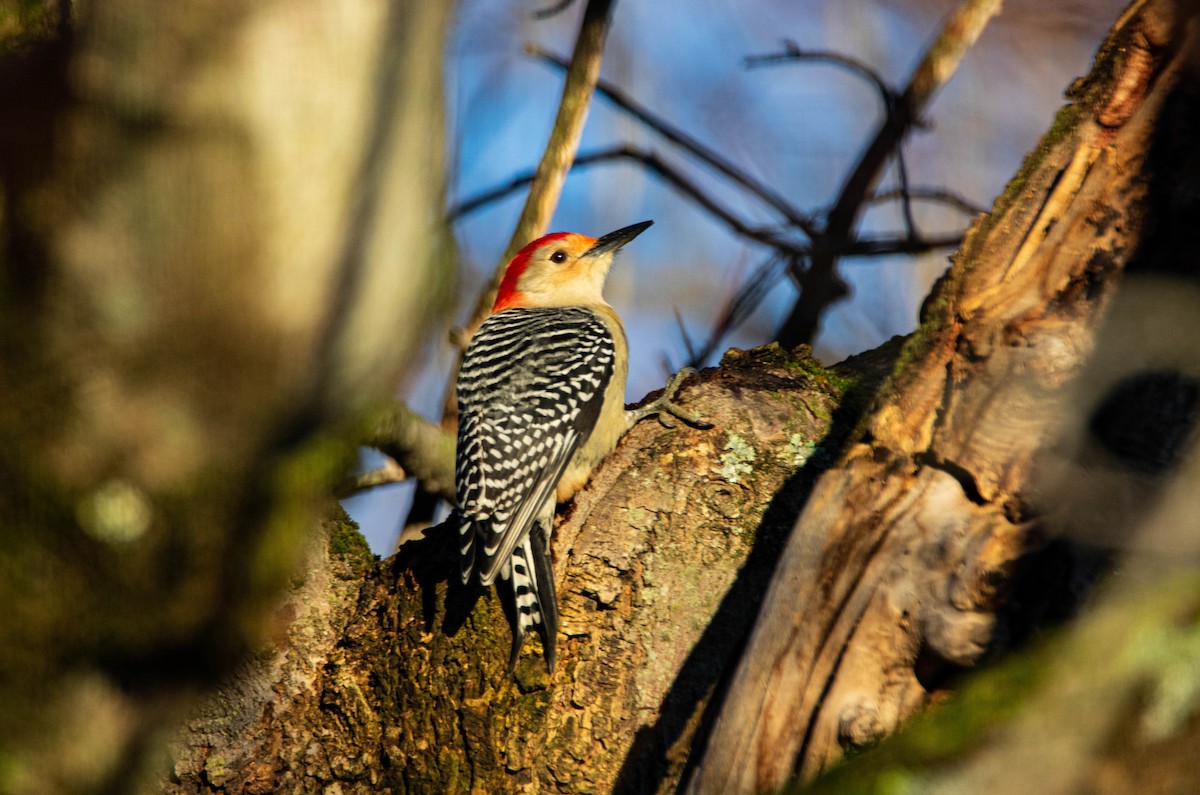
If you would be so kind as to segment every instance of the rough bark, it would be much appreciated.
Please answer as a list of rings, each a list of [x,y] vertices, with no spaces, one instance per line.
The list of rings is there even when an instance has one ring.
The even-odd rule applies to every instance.
[[[900,365],[843,461],[820,481],[798,522],[704,752],[692,751],[698,764],[687,786],[690,793],[756,792],[779,787],[795,775],[809,777],[850,748],[876,741],[928,700],[940,672],[975,664],[985,652],[1003,646],[1008,629],[997,619],[1014,572],[1054,525],[1043,521],[1053,506],[1036,502],[1034,470],[1038,455],[1060,440],[1070,417],[1084,427],[1095,403],[1073,405],[1070,389],[1092,353],[1097,324],[1129,263],[1195,274],[1194,249],[1163,243],[1173,233],[1155,212],[1189,207],[1185,163],[1196,160],[1179,135],[1195,129],[1195,77],[1186,64],[1196,45],[1179,8],[1165,2],[1138,2],[1121,18],[1097,57],[1092,74],[1072,88],[1071,101],[988,216],[975,223],[951,269],[926,302],[920,328],[905,348]],[[1132,516],[1154,489],[1145,489],[1129,507]],[[1164,145],[1178,156],[1152,162]],[[1161,200],[1172,193],[1184,197],[1173,205]],[[1173,258],[1191,257],[1186,268]]]
[[[1196,754],[1200,744],[1200,700],[1195,681],[1200,583],[1195,567],[1186,572],[1162,560],[1124,561],[1120,582],[1110,583],[1094,608],[1048,641],[970,679],[953,699],[924,714],[898,736],[840,766],[807,787],[794,786],[786,791],[844,795],[878,792],[878,782],[885,782],[899,791],[946,795],[961,793],[1036,793],[1050,795],[1142,793],[1156,795],[1196,791]]]
[[[534,642],[511,675],[506,673],[509,626],[491,590],[481,595],[459,586],[452,537],[436,529],[368,572],[341,635],[303,629],[314,622],[325,628],[325,613],[304,613],[289,632],[326,637],[324,650],[310,654],[305,673],[280,676],[280,666],[296,655],[288,643],[213,701],[208,714],[179,740],[170,792],[344,791],[349,792],[557,792],[652,791],[677,779],[707,698],[740,646],[786,533],[809,489],[895,356],[896,343],[836,374],[774,347],[730,356],[682,390],[682,402],[718,425],[711,432],[644,422],[623,441],[557,528],[554,542],[564,634],[556,674],[548,676]],[[274,697],[253,702],[254,715],[246,715],[243,692],[272,692]],[[211,729],[228,730],[222,742]]]

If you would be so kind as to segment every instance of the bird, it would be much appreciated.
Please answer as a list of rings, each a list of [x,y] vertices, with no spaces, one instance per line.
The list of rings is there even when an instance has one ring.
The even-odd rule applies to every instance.
[[[601,294],[616,253],[654,223],[646,220],[596,238],[576,233],[553,232],[528,243],[507,264],[491,312],[469,342],[457,379],[456,505],[450,520],[457,526],[460,570],[464,585],[474,578],[485,588],[499,579],[511,587],[514,607],[509,671],[514,670],[525,638],[534,629],[540,634],[548,671],[555,671],[558,624],[557,597],[550,555],[550,539],[556,505],[577,493],[627,430],[643,418],[668,412],[702,428],[707,424],[670,402],[688,370],[677,373],[658,401],[628,412],[623,404],[628,368],[628,345],[621,319]]]

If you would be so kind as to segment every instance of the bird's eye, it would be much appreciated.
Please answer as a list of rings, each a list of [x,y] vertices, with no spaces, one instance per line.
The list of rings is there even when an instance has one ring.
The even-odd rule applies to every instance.
[[[565,251],[560,249],[553,252],[550,257],[551,261],[557,264],[560,264],[566,261],[567,255]]]

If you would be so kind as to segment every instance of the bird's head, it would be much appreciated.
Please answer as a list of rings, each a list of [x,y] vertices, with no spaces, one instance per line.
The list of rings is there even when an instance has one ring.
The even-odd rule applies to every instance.
[[[546,235],[526,245],[509,263],[498,290],[493,312],[515,307],[584,306],[603,302],[602,289],[616,252],[651,225],[653,221],[644,221],[595,238],[580,234],[559,232]]]

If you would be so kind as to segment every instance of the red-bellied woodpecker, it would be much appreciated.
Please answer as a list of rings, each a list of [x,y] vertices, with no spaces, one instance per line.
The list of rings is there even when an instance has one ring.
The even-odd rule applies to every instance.
[[[549,551],[555,505],[572,497],[630,427],[644,417],[666,411],[695,424],[702,424],[669,403],[684,373],[677,375],[659,400],[639,410],[625,411],[624,399],[628,362],[627,344],[620,318],[602,297],[602,289],[616,252],[652,224],[647,220],[596,239],[579,234],[554,232],[528,244],[508,264],[491,314],[472,338],[456,381],[459,417],[456,462],[457,521],[463,583],[468,583],[474,573],[485,587],[498,577],[511,583],[516,599],[510,667],[514,666],[528,630],[538,629],[550,671],[556,661],[557,601]]]

